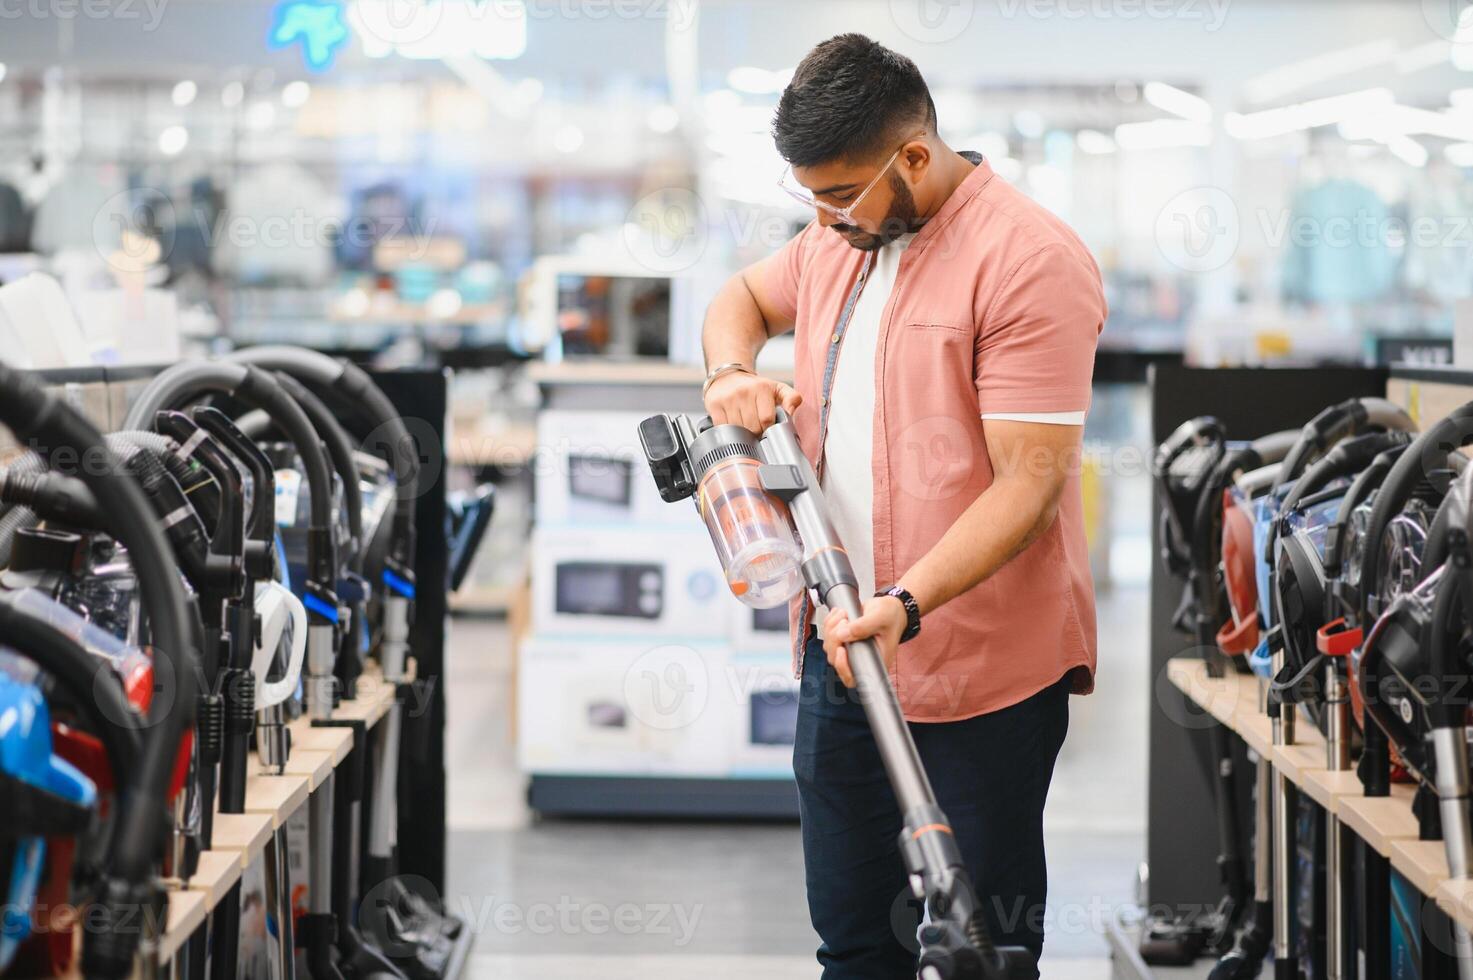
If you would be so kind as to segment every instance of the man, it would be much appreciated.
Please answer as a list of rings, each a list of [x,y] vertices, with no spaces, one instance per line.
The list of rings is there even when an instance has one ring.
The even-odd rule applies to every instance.
[[[848,33],[822,43],[801,62],[779,103],[773,131],[779,151],[791,165],[783,186],[816,210],[816,220],[777,253],[732,277],[710,306],[703,339],[708,371],[706,407],[715,420],[765,429],[780,405],[793,416],[802,446],[816,466],[834,522],[869,599],[859,619],[795,602],[795,652],[802,677],[795,753],[809,905],[826,979],[913,977],[915,972],[914,920],[896,841],[901,819],[853,686],[845,643],[872,636],[881,649],[940,803],[951,820],[996,941],[1041,952],[1046,879],[1041,811],[1067,725],[1067,696],[1093,688],[1095,620],[1077,476],[1096,341],[1106,314],[1098,268],[1071,229],[995,175],[979,155],[954,152],[939,139],[934,104],[914,63],[862,36]],[[768,337],[795,329],[795,389],[754,374],[755,357]]]

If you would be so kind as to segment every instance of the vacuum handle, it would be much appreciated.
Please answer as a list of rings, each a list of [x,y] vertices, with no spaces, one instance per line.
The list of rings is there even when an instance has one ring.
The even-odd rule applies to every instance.
[[[305,606],[280,583],[258,583],[257,589],[272,588],[288,592],[289,600],[284,604],[292,620],[292,645],[284,674],[276,681],[266,681],[275,651],[274,644],[268,650],[258,635],[256,643],[261,644],[252,663],[257,685],[255,706],[258,710],[284,703],[295,691],[299,682],[307,646],[309,622]]]

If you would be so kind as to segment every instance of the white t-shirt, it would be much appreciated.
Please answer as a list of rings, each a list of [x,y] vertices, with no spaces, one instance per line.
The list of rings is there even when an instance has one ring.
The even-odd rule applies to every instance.
[[[841,341],[841,347],[831,386],[821,486],[833,525],[853,564],[861,597],[871,596],[876,590],[873,533],[873,428],[876,388],[875,365],[878,341],[885,310],[895,283],[901,257],[916,236],[905,235],[879,249]],[[1032,413],[987,413],[979,418],[1056,424],[1083,425],[1084,411]],[[820,605],[815,621],[821,634],[828,608]]]

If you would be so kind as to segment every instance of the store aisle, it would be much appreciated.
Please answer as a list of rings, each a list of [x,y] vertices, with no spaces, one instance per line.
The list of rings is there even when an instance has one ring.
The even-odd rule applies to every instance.
[[[581,978],[596,972],[607,980],[741,977],[812,978],[814,940],[804,905],[801,851],[795,825],[540,821],[528,814],[512,748],[511,667],[505,623],[490,620],[455,619],[448,662],[447,766],[451,772],[448,900],[479,932],[471,976],[503,980]],[[1071,732],[1060,762],[1048,813],[1051,890],[1045,974],[1051,980],[1104,980],[1109,974],[1099,922],[1133,897],[1131,884],[1144,842],[1144,770],[1136,763],[1144,754],[1144,725],[1122,723],[1124,719],[1143,719],[1149,687],[1145,680],[1145,593],[1139,587],[1123,587],[1100,597],[1101,676],[1095,696],[1072,701]]]

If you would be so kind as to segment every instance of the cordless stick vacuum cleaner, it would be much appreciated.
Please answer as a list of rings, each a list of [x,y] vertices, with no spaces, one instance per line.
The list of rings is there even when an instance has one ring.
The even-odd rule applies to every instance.
[[[336,571],[335,544],[332,533],[332,485],[326,456],[317,433],[305,413],[269,373],[251,366],[210,362],[183,362],[166,370],[151,381],[131,407],[125,424],[134,427],[152,423],[160,411],[179,409],[212,394],[230,396],[268,413],[289,436],[303,459],[311,508],[307,537],[307,572],[302,601],[308,612],[306,658],[304,682],[308,708],[314,717],[331,716],[335,692],[333,669],[337,652],[339,612],[335,591]],[[253,607],[232,624],[231,669],[235,680],[227,691],[225,750],[221,773],[220,810],[226,813],[244,812],[250,734],[256,722],[252,668],[257,648],[255,613]],[[273,861],[267,879],[268,899],[272,901],[280,930],[282,973],[290,978],[296,961],[285,832],[278,830],[271,849]],[[238,928],[240,890],[238,884],[221,904],[215,921],[227,949]],[[212,971],[217,978],[232,976],[237,964],[217,954],[212,957]]]
[[[193,721],[196,647],[185,597],[169,547],[140,487],[120,468],[96,428],[24,372],[0,365],[0,420],[22,439],[33,440],[38,450],[67,447],[96,465],[80,466],[77,474],[99,500],[106,500],[116,519],[116,532],[134,564],[153,642],[155,665],[166,684],[172,679],[172,696],[153,699],[136,767],[130,772],[117,818],[114,850],[89,917],[82,952],[83,974],[94,978],[121,978],[133,972],[135,953],[157,963],[156,931],[164,921],[169,897],[154,873],[163,853],[168,817],[166,796],[181,738]]]
[[[713,425],[709,418],[696,422],[685,416],[655,415],[639,426],[640,441],[663,500],[671,503],[693,496],[712,538],[732,591],[749,606],[766,609],[789,601],[806,585],[820,602],[859,618],[862,608],[854,570],[828,516],[815,471],[802,452],[788,414],[779,410],[778,421],[759,436],[738,425]],[[913,893],[926,904],[927,920],[919,930],[919,975],[925,980],[1006,980],[1037,976],[1034,958],[1026,948],[994,946],[948,820],[937,803],[876,645],[865,639],[847,644],[857,690],[902,814],[903,828],[899,843]]]
[[[381,530],[382,538],[364,542],[364,572],[374,593],[379,622],[376,650],[385,681],[397,685],[407,681],[415,587],[414,568],[416,545],[415,510],[420,491],[420,450],[399,412],[362,368],[307,349],[283,346],[260,346],[236,351],[229,359],[291,376],[323,400],[362,442],[363,449],[388,461],[396,487],[392,514]],[[394,873],[397,835],[397,801],[403,709],[397,702],[374,732],[375,769],[369,778],[372,796],[363,878],[387,893],[381,914],[364,924],[379,947],[398,951],[393,960],[412,974],[439,975],[448,959],[454,938],[465,934],[466,923],[407,887]],[[365,943],[347,912],[360,888],[356,864],[359,799],[347,795],[348,833],[339,836],[349,855],[347,878],[337,877],[340,943],[349,962],[362,962],[376,953],[375,943]]]

